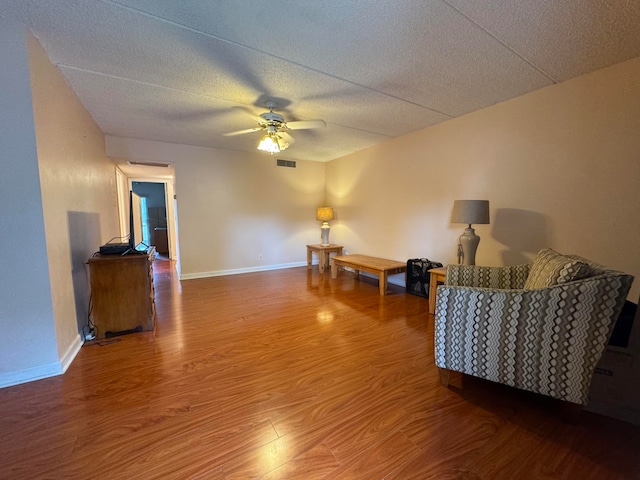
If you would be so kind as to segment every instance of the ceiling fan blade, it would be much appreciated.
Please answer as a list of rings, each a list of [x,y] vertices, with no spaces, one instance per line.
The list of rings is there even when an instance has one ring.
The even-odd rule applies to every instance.
[[[284,141],[290,145],[294,143],[296,141],[295,140],[291,135],[284,131],[277,132],[279,133],[277,134],[280,135]]]
[[[224,136],[233,136],[245,134],[255,132],[263,129],[261,128],[263,127],[256,127],[254,128],[253,128],[237,131],[221,134]]]
[[[308,121],[295,121],[286,123],[287,128],[293,130],[318,128],[327,126],[323,120],[310,120]]]

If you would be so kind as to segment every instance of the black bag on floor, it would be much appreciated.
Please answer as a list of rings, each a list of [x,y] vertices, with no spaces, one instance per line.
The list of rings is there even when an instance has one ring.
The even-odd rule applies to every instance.
[[[424,258],[420,259],[410,259],[407,261],[406,280],[406,290],[408,293],[428,298],[429,294],[429,289],[430,275],[427,270],[435,268],[443,267],[443,264]]]

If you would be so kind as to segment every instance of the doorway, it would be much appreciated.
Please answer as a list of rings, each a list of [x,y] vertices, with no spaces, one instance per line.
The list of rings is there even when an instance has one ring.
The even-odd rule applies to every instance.
[[[167,216],[166,194],[165,183],[160,182],[142,181],[131,181],[131,187],[132,191],[141,197],[141,208],[143,239],[143,243],[150,246],[154,246],[156,250],[156,254],[162,257],[170,258],[169,236]]]

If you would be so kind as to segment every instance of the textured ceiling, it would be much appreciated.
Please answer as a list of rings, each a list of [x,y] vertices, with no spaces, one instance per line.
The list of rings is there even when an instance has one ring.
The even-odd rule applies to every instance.
[[[640,55],[640,0],[401,0],[313,0],[220,0],[208,2],[193,0],[0,0],[0,15],[14,19],[31,29],[103,131],[110,135],[254,152],[261,134],[226,137],[221,134],[256,126],[248,112],[261,113],[267,100],[274,99],[287,120],[325,119],[327,128],[292,132],[296,142],[278,157],[284,158],[328,161],[387,140]]]

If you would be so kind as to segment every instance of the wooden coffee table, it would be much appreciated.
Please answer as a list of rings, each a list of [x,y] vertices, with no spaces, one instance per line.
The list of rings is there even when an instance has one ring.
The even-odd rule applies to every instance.
[[[385,295],[388,283],[388,275],[406,272],[406,263],[364,255],[352,254],[353,255],[335,256],[331,258],[331,268],[332,278],[337,278],[338,268],[343,267],[353,268],[357,276],[361,270],[373,274],[379,275],[379,285],[380,295]]]

